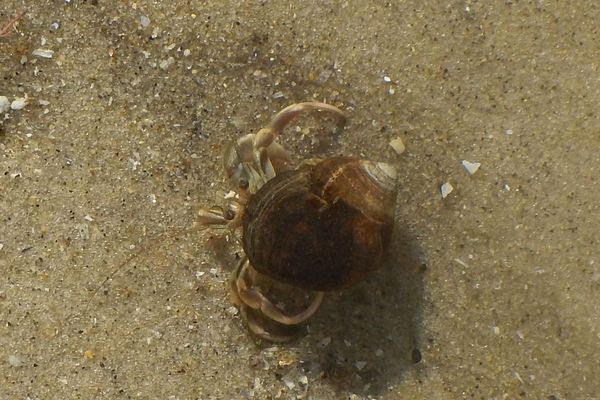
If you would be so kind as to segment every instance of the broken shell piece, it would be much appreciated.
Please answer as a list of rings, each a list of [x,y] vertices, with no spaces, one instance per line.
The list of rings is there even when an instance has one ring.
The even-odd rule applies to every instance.
[[[151,21],[147,16],[143,15],[141,16],[140,17],[140,25],[144,28],[150,25]]]
[[[8,363],[13,367],[19,367],[23,366],[24,362],[22,358],[14,355],[9,355],[7,359]]]
[[[360,371],[366,366],[367,362],[365,361],[358,361],[355,363],[355,367]]]
[[[224,195],[224,199],[229,199],[238,197],[236,192],[232,190],[231,190],[226,194]]]
[[[2,113],[7,112],[10,108],[10,102],[6,96],[0,96],[0,113]]]
[[[27,104],[27,99],[25,98],[15,98],[15,100],[13,100],[10,106],[11,109],[14,110],[20,110],[24,108]]]
[[[453,190],[454,188],[448,181],[441,186],[441,192],[442,198],[446,198]]]
[[[32,52],[32,54],[35,56],[43,58],[52,58],[53,56],[54,51],[53,50],[45,49],[37,49]]]
[[[473,163],[466,160],[462,160],[462,162],[461,162],[463,166],[468,172],[471,176],[472,175],[480,168],[481,164],[482,163],[476,163],[478,162]]]
[[[400,155],[401,154],[405,151],[405,146],[402,140],[398,137],[390,141],[389,145],[393,148],[396,153]]]

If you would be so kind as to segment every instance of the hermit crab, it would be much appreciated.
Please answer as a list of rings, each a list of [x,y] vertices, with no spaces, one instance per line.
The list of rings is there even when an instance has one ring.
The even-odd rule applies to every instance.
[[[290,105],[277,114],[268,127],[244,136],[227,146],[222,156],[225,173],[234,186],[237,194],[224,206],[200,209],[199,221],[202,226],[224,226],[235,232],[241,229],[240,239],[244,253],[233,273],[231,283],[233,296],[250,330],[259,337],[272,341],[285,341],[294,336],[286,329],[302,323],[320,307],[324,292],[347,288],[363,280],[381,265],[392,232],[394,207],[396,196],[396,171],[392,165],[353,157],[339,156],[322,159],[307,159],[292,168],[288,153],[277,140],[285,127],[301,113],[311,111],[332,113],[340,129],[345,125],[346,117],[337,107],[325,103],[307,102]],[[277,299],[275,287],[280,291],[309,293],[308,298],[299,309],[292,311]]]

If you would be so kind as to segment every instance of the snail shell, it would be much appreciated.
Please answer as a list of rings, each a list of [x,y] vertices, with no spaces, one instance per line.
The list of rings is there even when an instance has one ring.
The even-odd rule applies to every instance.
[[[333,157],[314,163],[305,163],[295,170],[283,172],[267,182],[260,190],[249,199],[243,217],[243,247],[253,267],[259,272],[279,281],[301,288],[322,291],[342,289],[359,282],[381,265],[385,250],[389,242],[393,225],[393,214],[396,195],[396,171],[391,165],[349,157]]]

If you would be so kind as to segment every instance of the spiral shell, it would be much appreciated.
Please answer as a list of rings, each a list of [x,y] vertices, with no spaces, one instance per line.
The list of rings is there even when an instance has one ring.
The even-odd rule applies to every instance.
[[[305,163],[295,170],[283,172],[267,182],[248,202],[243,217],[243,247],[252,265],[257,271],[274,279],[300,288],[324,291],[341,289],[359,282],[380,266],[392,232],[394,207],[396,196],[396,171],[391,165],[350,157],[333,157],[314,163]]]

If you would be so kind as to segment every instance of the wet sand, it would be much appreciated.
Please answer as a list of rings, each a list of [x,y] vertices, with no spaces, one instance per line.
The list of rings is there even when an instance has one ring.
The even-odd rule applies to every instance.
[[[145,399],[462,399],[591,399],[599,397],[600,303],[598,173],[600,166],[600,51],[598,2],[423,2],[251,2],[55,1],[41,0],[27,3],[27,12],[12,34],[0,38],[0,97],[25,99],[25,108],[3,112],[0,136],[0,399],[140,398]],[[344,110],[350,123],[342,133],[331,137],[326,121],[311,116],[294,121],[282,139],[297,159],[343,153],[396,163],[399,170],[399,194],[391,253],[384,269],[353,289],[329,295],[319,313],[307,324],[308,334],[288,344],[267,344],[250,336],[230,298],[228,278],[242,249],[220,231],[201,230],[194,224],[198,208],[219,202],[230,189],[221,171],[220,154],[227,142],[262,128],[283,107],[299,101],[326,101]],[[0,25],[24,9],[24,1],[3,0],[0,6]],[[388,143],[400,136],[407,150],[398,157]],[[472,176],[460,163],[464,160],[482,165]],[[439,188],[448,181],[455,189],[443,199]]]

